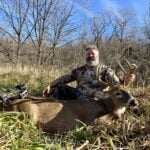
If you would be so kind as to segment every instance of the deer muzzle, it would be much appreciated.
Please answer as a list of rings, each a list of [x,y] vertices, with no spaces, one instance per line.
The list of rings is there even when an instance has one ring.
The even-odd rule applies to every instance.
[[[137,100],[133,98],[133,99],[130,100],[129,105],[130,106],[134,107],[139,105],[139,104]]]

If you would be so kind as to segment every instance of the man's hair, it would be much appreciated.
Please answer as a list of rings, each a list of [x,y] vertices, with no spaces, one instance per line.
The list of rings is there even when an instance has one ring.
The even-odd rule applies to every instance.
[[[89,49],[93,49],[98,50],[97,46],[95,45],[87,45],[83,48],[87,51]]]

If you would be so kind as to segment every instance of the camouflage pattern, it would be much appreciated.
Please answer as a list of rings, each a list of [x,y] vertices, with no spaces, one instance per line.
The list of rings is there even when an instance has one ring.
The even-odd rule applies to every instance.
[[[119,78],[116,76],[114,71],[110,68],[102,64],[97,65],[99,66],[91,66],[85,65],[75,69],[70,72],[70,73],[63,76],[57,79],[53,82],[51,84],[51,88],[53,88],[59,85],[60,84],[65,84],[69,83],[73,81],[77,81],[77,87],[76,87],[80,92],[81,94],[86,96],[89,97],[93,97],[95,92],[98,91],[104,91],[102,90],[106,89],[106,85],[104,85],[100,82],[99,81],[109,82],[113,84],[120,84]]]

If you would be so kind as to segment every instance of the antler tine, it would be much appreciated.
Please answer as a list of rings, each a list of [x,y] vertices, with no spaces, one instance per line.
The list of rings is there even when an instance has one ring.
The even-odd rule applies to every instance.
[[[100,79],[99,78],[99,83],[102,87],[106,88],[107,87],[114,88],[116,86],[111,82],[105,82]]]
[[[126,59],[124,58],[125,61],[129,67],[130,69],[131,67],[131,66],[130,62]]]
[[[135,73],[135,72],[137,69],[137,65],[135,64],[130,64],[130,62],[126,59],[124,59],[129,67],[130,71],[130,73]]]
[[[107,87],[108,86],[110,85],[108,83],[101,80],[99,80],[100,84]]]
[[[117,63],[121,69],[124,73],[125,75],[127,72],[125,69],[117,59],[116,61]]]
[[[100,84],[106,87],[109,87],[113,89],[115,87],[117,86],[112,82],[110,80],[109,82],[105,82],[101,80],[99,80]]]

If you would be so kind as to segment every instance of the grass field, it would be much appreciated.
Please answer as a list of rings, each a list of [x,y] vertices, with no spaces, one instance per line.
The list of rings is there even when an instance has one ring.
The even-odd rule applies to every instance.
[[[53,134],[43,133],[41,130],[37,129],[31,119],[27,117],[26,113],[10,112],[0,112],[0,150],[58,150],[79,150],[83,149],[92,150],[122,150],[126,149],[129,150],[146,150],[150,149],[150,87],[142,87],[137,88],[130,88],[131,91],[135,97],[136,97],[140,104],[138,110],[134,111],[130,108],[120,120],[109,122],[105,122],[99,119],[97,119],[93,125],[87,127],[84,123],[81,127],[76,128],[73,130],[60,135],[61,134]],[[67,70],[60,70],[49,68],[41,69],[43,68],[28,67],[18,66],[15,68],[11,66],[1,67],[0,78],[0,91],[2,92],[4,88],[13,87],[19,83],[26,83],[28,90],[31,95],[41,95],[43,88],[49,83],[57,77],[63,74]]]

